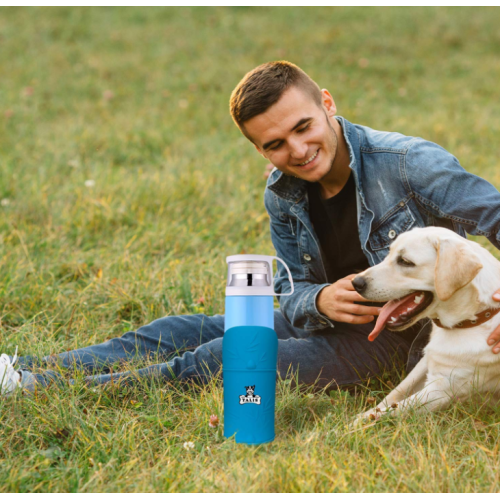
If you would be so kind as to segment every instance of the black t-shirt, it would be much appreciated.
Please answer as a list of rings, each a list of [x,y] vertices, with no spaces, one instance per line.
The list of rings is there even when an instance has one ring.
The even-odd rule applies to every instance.
[[[338,194],[327,199],[322,199],[319,183],[308,183],[309,207],[311,221],[319,239],[323,258],[329,283],[333,283],[350,274],[356,274],[368,268],[369,263],[361,248],[357,223],[356,188],[352,171],[346,184]]]

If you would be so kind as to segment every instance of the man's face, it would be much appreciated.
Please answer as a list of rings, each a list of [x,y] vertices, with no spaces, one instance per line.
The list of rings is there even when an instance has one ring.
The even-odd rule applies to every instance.
[[[337,149],[337,136],[330,120],[335,116],[336,110],[334,102],[327,90],[323,90],[323,103],[321,107],[317,105],[310,95],[298,88],[292,87],[282,95],[279,101],[262,114],[258,115],[244,123],[247,134],[251,137],[258,151],[282,172],[298,177],[311,182],[317,182],[330,172]]]

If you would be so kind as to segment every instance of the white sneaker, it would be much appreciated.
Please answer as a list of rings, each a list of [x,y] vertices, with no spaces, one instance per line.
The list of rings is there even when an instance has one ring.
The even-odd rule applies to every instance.
[[[14,391],[17,387],[21,387],[21,374],[14,369],[14,365],[17,360],[17,345],[15,354],[11,362],[10,357],[3,353],[0,357],[0,395],[4,395]]]

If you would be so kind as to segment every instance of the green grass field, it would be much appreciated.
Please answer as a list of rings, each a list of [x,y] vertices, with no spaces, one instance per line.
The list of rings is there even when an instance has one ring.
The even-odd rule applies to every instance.
[[[234,126],[228,112],[229,93],[248,70],[265,61],[285,58],[299,65],[334,96],[340,113],[352,122],[433,140],[454,153],[465,168],[500,187],[499,8],[0,8],[0,20],[0,352],[46,355],[101,342],[165,315],[224,312],[225,256],[241,252],[274,254],[263,200],[265,163]],[[332,491],[337,492],[498,491],[500,410],[474,403],[458,403],[449,411],[386,421],[360,432],[347,432],[348,419],[365,407],[367,396],[380,397],[405,374],[386,374],[382,379],[369,381],[360,393],[299,391],[284,380],[278,386],[276,441],[259,447],[244,447],[222,437],[222,429],[208,427],[210,414],[222,415],[222,387],[217,379],[209,387],[141,386],[126,390],[88,390],[80,383],[72,388],[40,390],[35,396],[0,399],[0,491],[217,491]]]

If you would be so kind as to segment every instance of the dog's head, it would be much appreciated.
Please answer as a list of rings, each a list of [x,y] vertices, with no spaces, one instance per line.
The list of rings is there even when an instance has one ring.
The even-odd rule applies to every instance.
[[[424,317],[441,318],[450,314],[450,307],[465,306],[466,302],[476,302],[468,306],[477,307],[477,292],[472,282],[482,268],[481,253],[477,250],[480,246],[461,237],[452,231],[443,228],[429,227],[415,229],[400,235],[391,246],[388,256],[379,264],[357,275],[352,282],[355,289],[367,300],[382,302],[389,301],[384,306],[368,339],[374,340],[383,329],[402,330],[411,326]],[[460,292],[460,305],[456,300],[452,300]]]
[[[245,395],[249,396],[253,396],[254,394],[255,389],[255,385],[253,386],[245,386],[246,392],[247,394]]]

